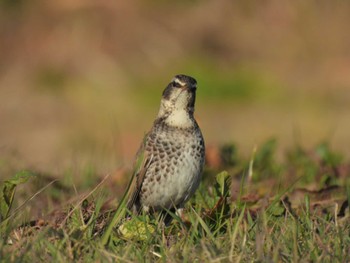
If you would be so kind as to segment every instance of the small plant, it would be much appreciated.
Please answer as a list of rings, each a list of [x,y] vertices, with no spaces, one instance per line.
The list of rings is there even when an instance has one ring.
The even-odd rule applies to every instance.
[[[0,186],[0,233],[2,233],[6,228],[6,226],[9,221],[9,219],[15,215],[15,213],[19,211],[19,209],[17,209],[14,213],[10,214],[11,209],[13,204],[16,188],[18,185],[26,183],[31,177],[35,176],[34,174],[28,171],[21,171],[16,174],[11,178],[7,180],[4,181]]]
[[[349,210],[350,190],[350,165],[338,154],[330,150],[329,144],[321,144],[310,150],[306,150],[299,146],[289,151],[285,161],[277,161],[275,157],[276,141],[270,140],[264,144],[256,147],[248,161],[241,157],[235,147],[221,147],[220,158],[226,159],[222,164],[224,171],[217,172],[218,167],[206,169],[203,180],[194,197],[186,205],[182,217],[168,211],[173,218],[171,225],[164,227],[157,216],[145,214],[126,219],[125,196],[110,205],[106,200],[115,198],[114,185],[111,192],[106,186],[107,176],[93,189],[79,197],[78,201],[70,202],[65,206],[60,205],[59,213],[50,218],[27,221],[19,213],[23,206],[13,209],[13,203],[16,186],[22,183],[30,184],[33,174],[26,172],[19,173],[1,184],[1,232],[3,236],[11,238],[0,239],[0,259],[7,262],[16,261],[26,262],[34,259],[38,261],[73,262],[79,261],[86,262],[161,262],[211,262],[216,261],[231,262],[236,261],[283,262],[300,261],[323,262],[348,262],[350,258],[348,253],[350,246],[350,215]],[[9,224],[15,217],[25,223],[15,226]],[[33,194],[32,203],[24,202],[28,206],[36,206],[38,201]],[[319,179],[326,175],[329,179],[325,181]],[[123,189],[127,194],[130,185]],[[66,195],[73,195],[65,190]]]

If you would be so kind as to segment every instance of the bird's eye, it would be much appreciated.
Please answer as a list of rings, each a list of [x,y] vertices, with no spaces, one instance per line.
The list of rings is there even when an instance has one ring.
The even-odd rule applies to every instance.
[[[173,86],[179,88],[183,86],[179,83],[175,81],[173,81]]]

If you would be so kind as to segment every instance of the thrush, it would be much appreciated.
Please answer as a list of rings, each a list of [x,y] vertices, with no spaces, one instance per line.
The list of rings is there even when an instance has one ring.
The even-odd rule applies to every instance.
[[[165,211],[175,211],[180,212],[186,203],[193,195],[200,184],[202,171],[205,159],[205,149],[204,140],[200,129],[194,117],[194,110],[195,104],[197,83],[195,79],[189,76],[183,75],[176,75],[163,91],[159,112],[151,130],[146,135],[141,145],[137,154],[134,178],[134,186],[128,201],[127,208],[138,215],[142,211],[148,212]]]

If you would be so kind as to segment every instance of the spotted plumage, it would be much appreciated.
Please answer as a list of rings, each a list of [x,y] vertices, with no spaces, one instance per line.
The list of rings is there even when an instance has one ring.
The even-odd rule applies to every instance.
[[[135,171],[135,181],[132,194],[130,195],[128,203],[128,209],[136,213],[143,211],[156,211],[182,209],[184,205],[194,193],[199,185],[205,157],[205,150],[204,141],[199,127],[193,115],[194,109],[197,83],[194,78],[184,75],[177,75],[164,90],[158,115],[151,130],[146,136],[138,152]]]

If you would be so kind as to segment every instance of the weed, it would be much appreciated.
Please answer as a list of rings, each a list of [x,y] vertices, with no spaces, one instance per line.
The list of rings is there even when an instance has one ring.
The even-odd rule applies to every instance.
[[[219,172],[218,168],[206,169],[205,177],[195,195],[186,206],[184,216],[180,217],[171,213],[174,218],[171,225],[165,228],[157,216],[142,215],[125,220],[125,197],[119,200],[119,206],[106,207],[108,196],[114,195],[105,188],[108,177],[103,178],[94,189],[83,195],[77,201],[71,202],[65,210],[61,205],[60,212],[44,219],[26,220],[17,208],[10,212],[14,197],[14,191],[9,196],[7,188],[2,187],[1,212],[2,220],[2,238],[0,242],[0,259],[6,262],[29,261],[86,262],[207,262],[218,261],[229,262],[236,261],[249,262],[253,261],[292,262],[307,261],[318,262],[322,261],[349,262],[350,236],[349,203],[350,191],[348,177],[350,170],[345,167],[350,167],[338,154],[331,151],[327,144],[321,144],[311,151],[307,151],[299,146],[288,152],[285,162],[277,162],[274,156],[276,141],[270,140],[257,149],[249,161],[239,157],[235,147],[224,146],[219,153],[226,171]],[[21,183],[30,184],[29,175],[22,177],[17,175],[3,184],[8,186],[12,181],[12,187],[21,178]],[[331,178],[329,182],[317,182],[317,190],[314,185],[315,181],[325,175]],[[31,203],[25,202],[25,206],[35,206],[35,194]],[[50,196],[45,192],[36,191],[44,198]],[[48,184],[48,189],[55,184]]]

